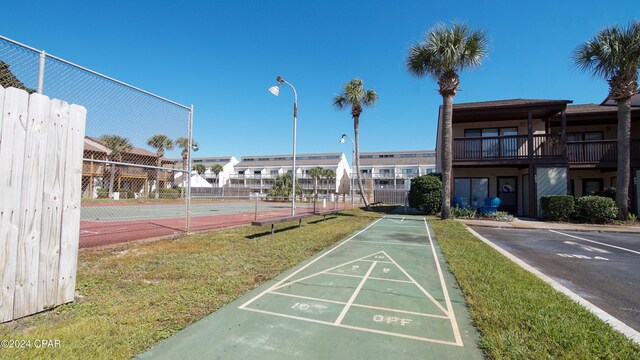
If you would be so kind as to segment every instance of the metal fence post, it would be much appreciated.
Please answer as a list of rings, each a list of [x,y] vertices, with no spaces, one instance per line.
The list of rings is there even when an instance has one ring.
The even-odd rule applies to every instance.
[[[44,50],[40,51],[39,66],[38,79],[37,92],[38,94],[42,94],[43,92],[44,74],[46,55]]]
[[[191,173],[192,161],[191,157],[192,147],[192,132],[193,118],[194,108],[193,103],[190,107],[188,123],[188,138],[187,167],[187,173],[183,173],[183,176],[187,176],[187,189],[186,196],[187,200],[186,205],[186,227],[185,232],[190,233],[191,202]]]

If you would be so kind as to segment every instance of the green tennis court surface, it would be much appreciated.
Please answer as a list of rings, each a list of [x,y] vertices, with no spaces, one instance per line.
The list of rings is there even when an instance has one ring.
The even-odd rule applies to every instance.
[[[168,218],[177,218],[184,217],[186,209],[184,203],[164,204],[155,204],[151,203],[142,205],[131,205],[85,206],[81,208],[81,220],[110,222],[115,221],[140,220]],[[191,204],[191,216],[197,216],[226,215],[247,212],[253,212],[256,206],[255,202],[249,201],[244,202],[209,202],[203,203],[195,202]],[[262,212],[267,211],[273,211],[290,209],[291,205],[286,203],[277,203],[261,202],[258,206],[258,211]],[[313,204],[303,203],[296,206],[299,208],[306,208],[313,207]]]
[[[412,216],[383,217],[322,253],[310,259],[191,326],[140,356],[146,358],[297,359],[405,359],[428,358],[479,359],[483,356],[477,346],[478,336],[470,321],[462,296],[457,289],[436,245],[431,231],[423,218]],[[290,235],[295,243],[295,230]]]

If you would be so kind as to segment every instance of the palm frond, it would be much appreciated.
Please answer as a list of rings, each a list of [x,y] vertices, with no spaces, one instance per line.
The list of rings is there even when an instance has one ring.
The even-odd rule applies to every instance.
[[[341,110],[345,108],[348,104],[347,103],[347,99],[343,96],[339,94],[335,94],[333,104],[337,109]]]
[[[463,24],[453,23],[451,27],[442,24],[438,24],[429,30],[422,41],[411,47],[406,62],[408,72],[419,77],[429,75],[437,80],[446,72],[458,72],[466,68],[477,67],[487,55],[487,36],[483,31],[471,29]]]
[[[635,21],[626,27],[611,26],[602,30],[591,39],[580,45],[575,49],[572,55],[574,66],[578,69],[583,71],[590,72],[595,76],[610,79],[620,74],[637,78],[637,74],[640,67],[640,21]]]
[[[373,90],[366,90],[362,98],[362,104],[368,107],[372,107],[378,99],[378,97],[377,93]]]

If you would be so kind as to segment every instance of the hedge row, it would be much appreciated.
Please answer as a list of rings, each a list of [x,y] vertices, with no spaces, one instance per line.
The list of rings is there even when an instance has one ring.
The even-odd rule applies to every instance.
[[[541,208],[545,219],[555,221],[567,221],[572,220],[580,222],[593,223],[607,223],[615,220],[617,213],[617,207],[613,199],[608,197],[596,196],[585,196],[575,199],[569,195],[550,195],[541,197]]]

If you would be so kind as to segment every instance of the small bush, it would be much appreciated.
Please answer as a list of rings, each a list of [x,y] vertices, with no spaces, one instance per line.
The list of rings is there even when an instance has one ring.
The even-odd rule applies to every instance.
[[[473,208],[467,206],[461,207],[457,204],[452,208],[451,209],[451,216],[456,219],[461,218],[467,218],[465,219],[474,218],[476,215],[476,211],[472,209]]]
[[[613,199],[607,197],[593,196],[584,196],[576,199],[573,216],[576,221],[591,223],[608,223],[615,219],[617,215],[617,207]]]
[[[615,202],[616,196],[616,188],[614,187],[610,187],[612,188],[606,188],[596,194],[593,195],[595,195],[603,197],[607,197],[613,199]]]
[[[418,209],[428,214],[435,214],[441,211],[440,210],[442,201],[442,183],[437,176],[427,175],[422,175],[411,180],[411,188],[408,194],[408,198],[409,206],[413,208]]]
[[[122,199],[130,199],[134,198],[134,192],[131,190],[120,190],[119,192],[121,200]]]
[[[108,188],[102,188],[100,187],[96,189],[97,197],[99,199],[107,199],[109,196],[109,192]]]
[[[510,222],[514,220],[514,219],[513,215],[503,211],[497,211],[493,213],[492,213],[490,217],[494,220],[496,221],[505,222]]]
[[[541,208],[543,212],[545,219],[553,221],[567,221],[569,220],[574,208],[574,198],[569,195],[547,195],[541,197]]]
[[[169,188],[160,188],[159,191],[159,198],[164,199],[176,199],[180,198],[180,191],[179,189]]]

